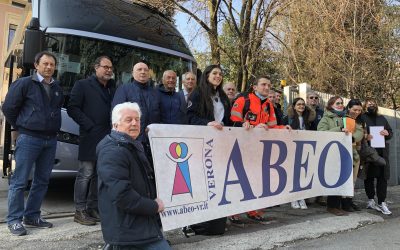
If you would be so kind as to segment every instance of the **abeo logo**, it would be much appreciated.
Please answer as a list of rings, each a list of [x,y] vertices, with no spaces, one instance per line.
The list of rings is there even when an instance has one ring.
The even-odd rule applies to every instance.
[[[176,163],[175,175],[174,179],[171,200],[172,196],[176,195],[190,193],[193,199],[193,194],[188,160],[193,155],[188,155],[188,148],[187,144],[182,142],[178,143],[174,142],[169,145],[169,151],[170,157],[167,153],[167,157],[175,163]]]

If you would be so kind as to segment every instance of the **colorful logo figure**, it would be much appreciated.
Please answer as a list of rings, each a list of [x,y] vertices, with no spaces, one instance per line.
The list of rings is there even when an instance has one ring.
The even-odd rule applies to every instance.
[[[184,194],[189,192],[193,198],[192,189],[188,161],[191,156],[192,155],[188,156],[188,148],[186,144],[182,142],[178,143],[174,142],[169,145],[169,152],[172,158],[171,159],[168,155],[166,156],[176,163],[176,168],[173,187],[171,199],[173,195]]]

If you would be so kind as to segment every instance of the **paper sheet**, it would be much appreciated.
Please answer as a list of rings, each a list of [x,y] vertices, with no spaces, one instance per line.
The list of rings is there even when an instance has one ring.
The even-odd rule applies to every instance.
[[[370,129],[370,133],[373,137],[370,143],[371,143],[371,147],[376,148],[385,148],[385,140],[383,135],[380,135],[380,132],[385,129],[384,128],[383,126],[370,126],[369,129]]]

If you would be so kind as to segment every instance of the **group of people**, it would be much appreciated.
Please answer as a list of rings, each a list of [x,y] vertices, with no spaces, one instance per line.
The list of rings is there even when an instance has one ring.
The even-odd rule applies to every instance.
[[[284,113],[280,106],[282,92],[272,90],[271,80],[266,75],[256,79],[249,92],[237,94],[235,84],[229,83],[223,84],[222,68],[216,64],[206,67],[199,80],[193,72],[187,72],[182,75],[183,90],[176,92],[177,73],[169,69],[163,73],[161,85],[157,86],[151,84],[149,66],[142,61],[133,66],[131,82],[123,84],[117,88],[113,79],[113,60],[107,56],[99,56],[94,63],[94,74],[86,79],[77,81],[71,91],[67,109],[68,115],[79,125],[80,139],[78,160],[79,164],[74,188],[75,222],[89,226],[101,222],[103,234],[107,249],[119,249],[118,246],[134,246],[140,249],[168,249],[168,245],[161,232],[158,213],[164,210],[163,201],[156,197],[153,166],[149,141],[146,134],[148,125],[155,123],[211,126],[220,130],[227,126],[241,127],[245,129],[264,128],[330,131],[352,133],[354,143],[353,152],[355,177],[361,163],[365,177],[365,187],[369,200],[368,207],[389,215],[389,210],[385,202],[387,182],[389,175],[388,148],[377,149],[377,153],[386,160],[385,167],[376,168],[373,162],[365,162],[358,152],[362,144],[373,138],[367,133],[370,126],[385,126],[381,134],[388,140],[392,135],[392,130],[384,117],[379,115],[376,102],[370,98],[362,107],[360,100],[351,100],[345,109],[342,98],[335,96],[329,100],[325,112],[319,106],[319,96],[314,92],[307,93],[307,99],[295,98]],[[52,78],[56,65],[56,57],[48,52],[40,52],[35,59],[36,72],[32,76],[20,78],[11,85],[2,108],[7,121],[19,132],[15,150],[16,168],[10,182],[7,221],[10,232],[15,235],[25,235],[27,226],[47,228],[54,226],[41,217],[40,207],[47,189],[56,149],[56,135],[61,125],[61,108],[63,101],[63,94],[58,82]],[[327,201],[328,211],[336,215],[344,215],[346,211],[358,208],[349,197],[328,196]],[[31,188],[26,203],[24,203],[24,191],[33,163],[36,165]],[[248,211],[247,216],[251,219],[259,221],[265,220],[262,211]],[[355,121],[354,132],[343,125],[343,116],[347,116]],[[293,208],[307,209],[304,199],[290,203]],[[378,197],[378,205],[374,201],[375,191],[374,182],[377,178],[376,193]],[[234,214],[229,220],[236,222],[240,221],[240,216]],[[215,222],[224,224],[225,217]],[[317,197],[318,202],[323,203],[323,197]]]

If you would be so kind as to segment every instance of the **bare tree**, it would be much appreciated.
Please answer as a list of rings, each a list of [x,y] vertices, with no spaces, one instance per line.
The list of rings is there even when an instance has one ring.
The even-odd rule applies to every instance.
[[[286,61],[286,73],[292,83],[305,82],[311,82],[316,89],[332,92],[352,98],[354,97],[363,98],[370,96],[380,97],[381,101],[390,94],[394,92],[394,87],[384,83],[393,81],[394,62],[390,57],[391,52],[393,58],[393,49],[388,49],[389,43],[388,37],[394,37],[388,33],[386,21],[392,18],[386,14],[387,6],[384,0],[338,0],[334,1],[324,0],[298,0],[285,10],[287,26],[281,26],[284,35],[283,39],[286,47],[282,47]]]
[[[264,41],[269,39],[267,35],[268,29],[272,21],[281,11],[287,4],[289,0],[242,0],[240,4],[231,0],[218,0],[192,1],[187,8],[185,4],[173,0],[169,0],[175,4],[179,11],[187,14],[201,26],[206,31],[210,45],[211,55],[211,62],[217,64],[221,64],[221,53],[225,58],[229,58],[230,62],[235,64],[236,76],[236,82],[240,89],[244,90],[248,81],[250,76],[256,74],[261,61],[266,59],[262,57],[266,54],[261,52],[269,43]],[[219,40],[223,39],[221,32],[223,26],[228,29],[234,43],[228,46],[234,46],[239,52],[233,56],[230,49]],[[199,16],[199,9],[203,14]]]

